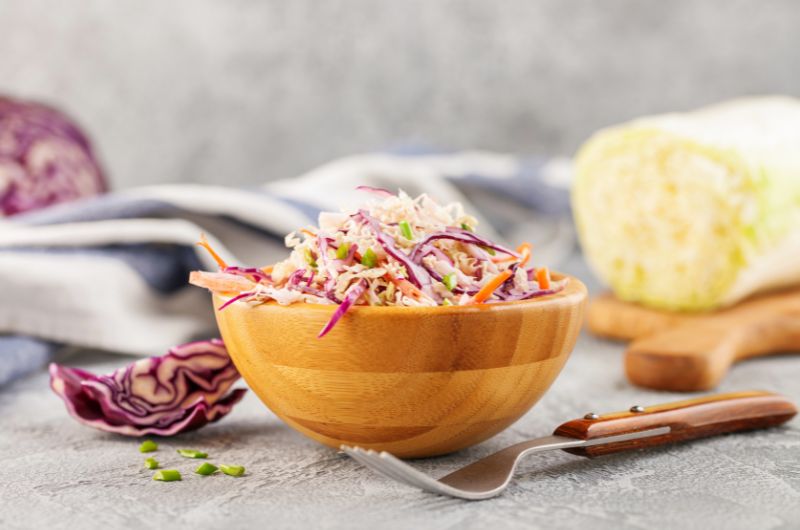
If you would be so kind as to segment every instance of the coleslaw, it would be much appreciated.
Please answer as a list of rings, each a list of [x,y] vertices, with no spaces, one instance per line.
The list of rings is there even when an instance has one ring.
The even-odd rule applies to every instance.
[[[460,203],[440,205],[425,194],[412,198],[402,191],[395,194],[383,189],[363,186],[358,190],[369,192],[375,199],[356,211],[320,213],[317,227],[304,228],[285,237],[285,243],[292,253],[284,261],[262,268],[230,266],[222,260],[202,236],[199,245],[206,248],[219,265],[219,272],[192,272],[190,283],[230,297],[218,310],[235,303],[260,304],[272,302],[284,305],[303,303],[338,305],[337,309],[318,337],[326,335],[353,305],[386,306],[452,306],[525,300],[558,292],[565,286],[567,279],[553,280],[547,267],[527,267],[533,247],[525,242],[513,250],[476,234],[476,218],[465,213]]]

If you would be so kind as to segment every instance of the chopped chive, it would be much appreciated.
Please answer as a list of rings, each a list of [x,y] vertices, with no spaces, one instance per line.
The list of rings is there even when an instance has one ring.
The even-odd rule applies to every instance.
[[[178,481],[182,480],[181,473],[177,470],[158,470],[153,476],[153,480],[169,482],[172,481]]]
[[[408,221],[403,220],[399,222],[399,226],[402,234],[405,238],[411,240],[415,237],[412,229]]]
[[[304,256],[307,263],[313,268],[317,268],[319,266],[314,258],[310,248],[306,247],[305,249]]]
[[[156,451],[158,448],[158,444],[150,440],[144,440],[139,447],[139,451],[142,453],[147,453]]]
[[[342,243],[338,248],[336,252],[336,255],[337,259],[344,260],[347,256],[349,252],[350,248],[350,244],[348,243]]]
[[[218,470],[218,467],[208,462],[204,462],[199,466],[195,469],[195,473],[201,475],[207,476],[212,474]]]
[[[448,299],[444,299],[442,303],[443,306],[451,306],[454,304]]]
[[[469,225],[465,223],[461,223],[461,227],[463,230],[470,231],[471,233],[472,229]]]
[[[159,463],[153,458],[147,458],[144,463],[145,468],[153,470],[158,469],[159,465]]]
[[[457,285],[457,281],[455,273],[447,273],[443,278],[443,282],[446,287],[449,291],[453,291],[453,290]]]
[[[233,465],[227,465],[221,464],[220,469],[224,474],[237,477],[244,475],[245,469],[243,466]]]
[[[377,256],[371,248],[367,248],[365,252],[362,257],[361,264],[369,268],[374,268],[377,264]]]
[[[197,450],[189,449],[178,449],[177,452],[182,456],[186,458],[193,458],[200,459],[207,458],[209,454]]]

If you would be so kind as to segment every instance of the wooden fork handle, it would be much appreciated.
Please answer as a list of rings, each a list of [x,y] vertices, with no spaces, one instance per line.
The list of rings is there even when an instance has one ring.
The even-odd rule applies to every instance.
[[[583,418],[570,421],[561,425],[554,431],[555,435],[588,440],[664,427],[671,428],[667,434],[633,440],[566,449],[570,453],[590,457],[706,437],[727,433],[771,427],[785,423],[797,413],[797,407],[784,396],[760,391],[742,392],[716,395],[648,407],[633,407],[628,411],[597,416],[590,414]]]

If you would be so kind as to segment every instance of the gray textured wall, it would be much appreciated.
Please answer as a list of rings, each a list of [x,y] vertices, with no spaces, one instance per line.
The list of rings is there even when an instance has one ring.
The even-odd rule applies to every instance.
[[[169,0],[84,0],[80,1],[0,0],[0,92],[48,100],[70,110],[92,133],[117,186],[172,181],[249,183],[292,175],[337,156],[413,141],[449,147],[481,147],[513,152],[569,154],[595,128],[644,113],[690,107],[742,94],[778,92],[800,95],[800,3],[795,0],[561,0],[455,1]]]

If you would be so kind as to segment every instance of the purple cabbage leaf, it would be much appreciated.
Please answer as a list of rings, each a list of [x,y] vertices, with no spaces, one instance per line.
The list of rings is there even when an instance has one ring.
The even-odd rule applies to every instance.
[[[63,400],[70,415],[83,424],[101,430],[129,436],[155,435],[168,436],[195,429],[216,421],[227,415],[246,393],[246,389],[227,390],[241,377],[232,362],[222,341],[217,339],[174,346],[166,355],[139,360],[108,375],[96,375],[80,369],[62,366],[54,363],[50,365],[51,388]]]

